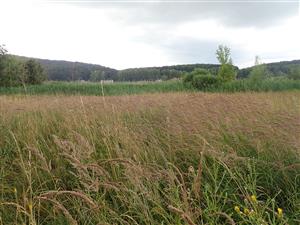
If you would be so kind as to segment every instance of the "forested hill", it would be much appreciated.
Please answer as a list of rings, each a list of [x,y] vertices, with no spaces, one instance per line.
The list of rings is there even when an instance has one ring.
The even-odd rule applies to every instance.
[[[97,71],[101,73],[104,77],[104,79],[111,80],[116,79],[118,70],[99,65],[79,62],[75,62],[60,60],[53,60],[34,58],[30,58],[31,59],[34,59],[41,64],[45,71],[49,80],[63,81],[82,80],[90,80],[92,72]],[[30,59],[27,57],[19,56],[14,56],[19,59],[22,60]]]
[[[298,68],[300,68],[300,60],[293,60],[291,61],[285,61],[270,63],[265,64],[268,70],[269,71],[270,71],[272,76],[277,76],[275,77],[282,76],[286,76],[290,74],[291,70]],[[248,77],[253,67],[249,67],[249,68],[240,69],[238,73],[238,78],[244,78]]]
[[[132,68],[122,70],[118,70],[98,65],[86,63],[65,61],[61,60],[51,60],[45,59],[33,58],[42,65],[47,75],[48,80],[63,81],[81,80],[90,81],[108,80],[121,81],[143,81],[166,80],[181,77],[183,73],[192,71],[196,68],[202,68],[207,69],[213,74],[217,74],[218,69],[220,65],[214,64],[195,64],[179,65],[156,67]],[[24,60],[29,59],[29,57],[15,56],[17,59]]]
[[[125,81],[142,81],[167,80],[181,77],[186,72],[190,72],[197,68],[201,68],[209,70],[212,74],[216,75],[220,65],[216,64],[193,64],[179,65],[156,67],[132,68],[122,70],[118,70],[104,66],[86,63],[65,61],[61,60],[51,60],[34,58],[35,60],[41,64],[45,70],[48,80],[65,81],[79,80],[94,81],[104,80]],[[285,61],[265,64],[267,68],[271,73],[272,76],[286,76],[295,68],[300,68],[300,60],[295,60],[291,61]],[[242,69],[236,68],[238,74],[238,78],[244,78],[248,77],[253,67]],[[15,57],[21,60],[29,59],[28,57],[16,56]]]

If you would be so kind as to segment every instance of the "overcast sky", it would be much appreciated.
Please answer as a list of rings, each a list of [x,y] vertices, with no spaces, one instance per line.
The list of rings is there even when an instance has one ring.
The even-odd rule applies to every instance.
[[[10,54],[52,59],[58,59],[94,63],[119,69],[134,67],[155,66],[196,63],[216,63],[215,51],[219,44],[225,44],[231,48],[234,65],[244,67],[253,65],[255,55],[259,55],[263,62],[269,62],[285,60],[300,59],[300,17],[299,0],[290,1],[286,0],[276,1],[240,1],[199,1],[195,0],[185,1],[171,1],[167,0],[153,1],[99,0],[87,1],[65,0],[0,0],[0,43],[5,44]]]

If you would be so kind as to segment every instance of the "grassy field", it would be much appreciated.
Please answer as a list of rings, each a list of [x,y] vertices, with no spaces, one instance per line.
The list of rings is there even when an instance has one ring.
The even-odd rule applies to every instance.
[[[160,224],[254,224],[300,224],[300,210],[300,92],[281,92],[279,93],[244,93],[228,94],[180,93],[101,97],[102,96],[0,96],[0,224]]]
[[[249,91],[262,92],[271,91],[275,92],[279,91],[296,90],[300,90],[300,80],[280,79],[275,79],[277,78],[273,79],[268,79],[260,81],[255,83],[251,82],[251,80],[247,79],[241,79],[226,83],[217,88],[213,88],[207,91],[214,92],[245,92]]]
[[[0,87],[0,95],[13,95],[17,94],[38,95],[86,95],[99,96],[103,95],[105,96],[128,95],[136,94],[155,93],[185,92],[195,92],[196,90],[189,86],[185,85],[180,81],[165,81],[163,82],[118,82],[111,84],[104,84],[103,86],[99,83],[93,83],[89,82],[85,83],[77,82],[50,82],[40,85],[34,85],[25,87],[13,87],[9,88],[5,87]],[[274,91],[300,90],[300,81],[284,79],[270,79],[259,82],[255,84],[246,79],[242,80],[238,80],[223,84],[216,88],[211,88],[201,91],[214,92],[246,92],[253,91],[257,92]]]
[[[35,95],[54,95],[58,94],[69,95],[90,95],[99,96],[103,95],[107,96],[116,95],[125,95],[151,93],[157,93],[176,92],[189,91],[193,90],[189,87],[184,86],[182,82],[178,81],[168,81],[166,82],[118,82],[110,84],[104,84],[88,82],[84,83],[80,82],[50,82],[40,85],[35,85],[27,86],[26,88],[22,87],[11,87],[13,88],[0,87],[0,95],[22,94]]]

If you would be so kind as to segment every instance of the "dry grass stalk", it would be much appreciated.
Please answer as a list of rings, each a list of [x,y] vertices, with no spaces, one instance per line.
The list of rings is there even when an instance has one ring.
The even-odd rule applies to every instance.
[[[113,158],[115,159],[111,159],[105,160],[100,162],[100,164],[115,163],[117,163],[128,164],[132,166],[136,165],[129,159],[121,158]]]
[[[194,177],[193,187],[193,191],[197,199],[200,201],[201,196],[200,192],[201,194],[201,185],[202,169],[202,159],[203,155],[202,157],[202,152],[200,153],[200,157],[197,173],[195,179]]]
[[[216,215],[221,216],[225,218],[229,224],[233,225],[237,225],[236,224],[232,218],[227,214],[223,212],[217,212],[212,215]]]
[[[42,152],[43,151],[38,150],[38,149],[33,147],[29,147],[28,150],[32,152],[36,157],[39,161],[39,162],[41,165],[42,169],[43,169],[49,173],[50,175],[51,173],[51,164],[47,162],[47,161]]]
[[[186,209],[186,210],[190,211],[190,207],[188,197],[188,193],[185,183],[183,176],[183,175],[179,169],[174,165],[170,163],[169,163],[175,170],[179,176],[180,180],[180,183],[179,183],[181,190],[182,199],[184,203],[184,205]]]
[[[107,97],[106,101],[107,107],[103,108],[103,103],[99,101],[99,97],[81,97],[86,111],[90,111],[89,116],[82,122],[82,110],[78,109],[79,97],[62,97],[44,96],[13,99],[0,97],[1,106],[0,111],[1,115],[0,122],[8,130],[13,129],[16,150],[20,156],[14,165],[28,177],[28,183],[42,184],[37,189],[35,184],[33,193],[46,192],[39,197],[57,201],[55,198],[72,202],[78,198],[92,208],[97,207],[97,202],[85,194],[103,188],[104,192],[102,196],[106,201],[107,195],[120,203],[130,214],[126,219],[133,218],[132,223],[138,221],[133,213],[138,213],[139,220],[150,221],[143,218],[149,215],[147,205],[149,199],[162,208],[162,213],[169,212],[161,202],[165,202],[158,193],[158,185],[179,189],[183,210],[170,206],[169,209],[182,217],[186,223],[192,224],[198,218],[196,214],[200,211],[200,206],[196,206],[190,197],[193,193],[196,199],[205,201],[202,195],[201,184],[206,177],[202,175],[203,166],[201,159],[196,173],[192,181],[192,192],[190,193],[186,175],[182,172],[195,159],[200,149],[207,156],[230,168],[249,159],[256,163],[272,166],[277,170],[298,170],[299,164],[295,163],[290,165],[281,162],[280,156],[285,154],[279,149],[291,149],[299,154],[300,112],[294,104],[300,98],[300,93],[283,93],[203,94],[198,94],[162,94],[119,97]],[[57,134],[54,140],[59,150],[59,155],[46,155],[53,161],[57,160],[65,165],[72,165],[76,182],[68,184],[71,190],[76,190],[79,181],[83,190],[79,193],[75,191],[46,191],[54,187],[38,173],[31,173],[30,163],[35,166],[36,160],[46,170],[47,161],[38,148],[25,152],[22,146],[35,146],[33,140],[45,139],[38,143],[56,152],[57,148],[48,139],[48,134]],[[250,144],[258,155],[265,152],[269,140],[271,144],[275,160],[270,161],[246,157],[238,151]],[[100,213],[110,221],[126,224],[123,212],[109,204],[103,204]],[[71,171],[63,169],[58,170],[52,171],[58,179]],[[6,147],[6,141],[12,138],[8,135],[0,141],[0,147]],[[226,219],[229,224],[235,224],[221,212],[215,215]],[[170,202],[176,202],[167,193],[163,193]],[[25,156],[28,152],[37,159],[30,161],[30,157]],[[139,204],[144,200],[146,204],[142,211]],[[232,135],[224,142],[224,133]],[[239,140],[240,136],[246,138],[247,144]],[[5,129],[0,129],[1,134],[7,135]],[[172,162],[174,166],[168,168],[167,162]],[[17,118],[15,127],[10,122]],[[80,215],[80,221],[84,220],[85,216]],[[54,183],[55,187],[61,187],[59,183]],[[12,183],[7,182],[4,186],[8,186]],[[131,196],[137,197],[133,202]],[[101,146],[94,152],[96,146]],[[66,198],[61,195],[71,195]],[[5,209],[8,213],[11,209]]]
[[[24,213],[29,218],[31,217],[30,213],[28,213],[24,207],[17,203],[13,202],[3,202],[1,203],[0,204],[0,205],[13,206],[18,210],[20,210],[20,212]]]
[[[58,196],[67,194],[80,198],[88,205],[93,209],[95,210],[99,208],[97,204],[89,197],[85,194],[81,192],[77,191],[49,191],[45,193],[44,193],[39,196],[40,197],[54,198]]]
[[[51,202],[56,208],[60,209],[65,216],[68,220],[71,225],[78,225],[77,221],[73,218],[69,211],[60,203],[57,200],[48,198],[49,197],[40,197],[42,196],[38,197],[37,199]]]
[[[168,209],[171,211],[181,216],[181,217],[187,224],[192,225],[196,225],[192,220],[189,215],[182,210],[177,208],[170,205],[169,204]]]

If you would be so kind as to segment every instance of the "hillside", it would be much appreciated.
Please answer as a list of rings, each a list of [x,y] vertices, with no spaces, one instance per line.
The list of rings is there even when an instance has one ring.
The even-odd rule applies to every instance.
[[[99,65],[79,62],[75,62],[60,60],[51,60],[45,59],[33,58],[41,64],[45,70],[47,74],[49,80],[61,81],[84,80],[89,80],[90,76],[93,71],[100,71],[104,73],[105,79],[109,80],[112,79],[116,79],[117,74],[117,70]],[[14,56],[22,60],[29,59],[31,57]]]
[[[297,67],[297,68],[300,67],[300,60],[293,60],[291,61],[285,61],[270,63],[266,63],[267,68],[272,74],[272,76],[286,76],[289,74],[290,70],[291,69]],[[248,77],[253,67],[247,67],[249,68],[240,69],[238,73],[238,78],[244,78]]]
[[[36,60],[43,66],[48,76],[48,80],[61,81],[84,80],[90,80],[92,71],[99,71],[99,79],[121,81],[125,81],[162,80],[166,80],[181,77],[183,73],[192,71],[196,68],[201,68],[208,69],[213,74],[217,74],[219,66],[218,64],[190,64],[155,67],[129,68],[130,69],[119,70],[99,65],[79,62],[75,62],[60,60],[53,60],[34,58]],[[294,60],[292,61],[286,61],[270,63],[265,64],[273,76],[287,76],[292,68],[300,67],[300,60]],[[238,74],[238,78],[244,78],[248,77],[253,67],[251,67],[240,69],[236,67]],[[17,56],[16,57],[22,60],[29,59],[29,57]]]
[[[193,64],[179,65],[156,67],[130,68],[122,70],[118,70],[111,68],[99,65],[79,62],[74,62],[62,60],[54,60],[35,58],[20,56],[14,56],[21,60],[34,59],[40,63],[45,70],[47,74],[48,80],[60,81],[91,80],[91,73],[95,71],[100,72],[96,74],[99,76],[96,80],[103,80],[128,81],[161,80],[159,79],[165,80],[179,77],[185,72],[190,72],[197,68],[204,68],[210,70],[212,74],[216,74],[219,67],[219,65],[215,64]]]

